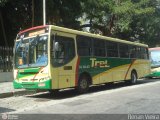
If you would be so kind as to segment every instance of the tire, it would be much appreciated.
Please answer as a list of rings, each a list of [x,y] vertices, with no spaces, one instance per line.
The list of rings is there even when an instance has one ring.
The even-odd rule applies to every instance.
[[[78,83],[77,89],[78,93],[82,94],[87,92],[89,89],[89,79],[87,78],[90,78],[85,75],[84,75],[80,77]]]
[[[136,84],[137,82],[137,73],[134,71],[132,71],[131,74],[131,78],[130,83],[132,84]]]
[[[54,89],[50,90],[49,89],[49,93],[55,95],[57,95],[59,92],[59,90],[57,89],[52,90]]]
[[[109,82],[104,84],[107,86],[113,86],[114,84],[114,82]]]
[[[149,79],[153,79],[153,77],[146,77]]]

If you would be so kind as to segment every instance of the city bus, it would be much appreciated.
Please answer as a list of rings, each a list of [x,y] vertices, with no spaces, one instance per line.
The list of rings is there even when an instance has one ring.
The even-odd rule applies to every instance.
[[[151,73],[145,77],[151,78],[156,77],[160,77],[160,47],[155,47],[153,48],[149,48],[150,57],[151,65]]]
[[[94,85],[112,83],[121,81],[125,81],[129,83],[135,84],[138,78],[140,78],[150,73],[150,64],[148,50],[148,46],[144,44],[133,42],[131,42],[115,38],[107,37],[95,34],[65,28],[52,25],[47,25],[43,26],[39,26],[35,27],[19,32],[17,36],[15,41],[14,52],[14,79],[13,83],[15,89],[27,89],[38,90],[57,91],[61,89],[70,88],[75,88],[80,93],[84,93],[88,91],[89,87]]]

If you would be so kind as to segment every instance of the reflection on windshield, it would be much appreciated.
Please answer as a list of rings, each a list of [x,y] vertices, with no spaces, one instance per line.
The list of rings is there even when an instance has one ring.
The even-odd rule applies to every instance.
[[[48,36],[44,35],[45,36],[39,36],[32,38],[21,40],[17,42],[16,41],[15,56],[15,63],[16,67],[21,68],[27,67],[30,66],[30,67],[43,66],[47,65],[48,58],[47,51],[47,44]]]
[[[151,67],[156,67],[160,66],[160,51],[156,50],[158,51],[151,51]]]

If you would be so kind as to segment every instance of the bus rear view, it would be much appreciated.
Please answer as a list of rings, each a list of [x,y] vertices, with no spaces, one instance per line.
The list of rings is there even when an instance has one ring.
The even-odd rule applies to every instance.
[[[51,87],[51,81],[49,76],[48,67],[48,44],[49,30],[48,26],[38,26],[40,27],[36,27],[23,31],[18,34],[15,42],[14,57],[14,80],[13,85],[14,83],[14,88],[18,89],[22,88],[29,89],[39,89],[37,88],[44,89],[50,89]]]

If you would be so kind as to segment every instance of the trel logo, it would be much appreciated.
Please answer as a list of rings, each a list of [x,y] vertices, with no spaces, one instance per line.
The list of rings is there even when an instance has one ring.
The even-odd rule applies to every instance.
[[[96,58],[92,58],[90,59],[91,61],[91,67],[101,67],[99,68],[111,67],[108,65],[108,61],[106,60],[97,60]]]

